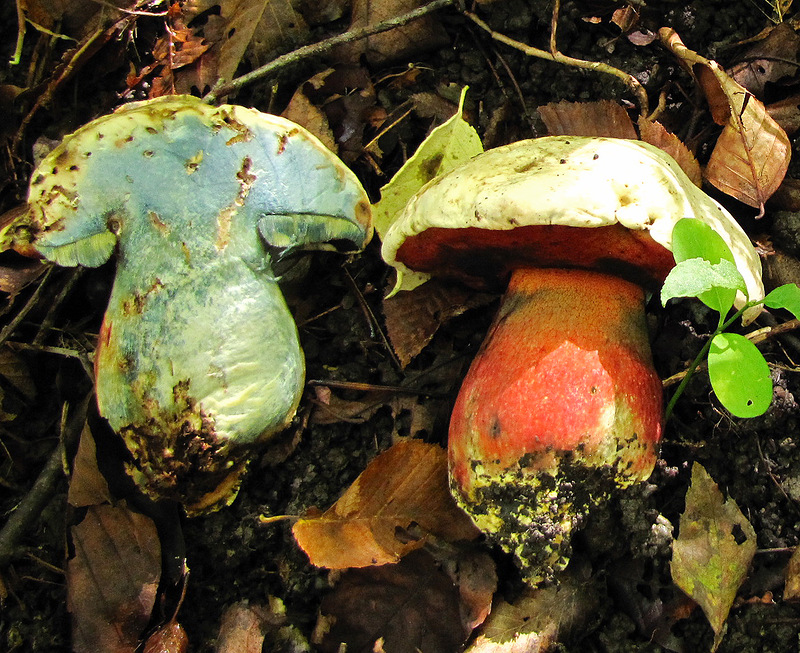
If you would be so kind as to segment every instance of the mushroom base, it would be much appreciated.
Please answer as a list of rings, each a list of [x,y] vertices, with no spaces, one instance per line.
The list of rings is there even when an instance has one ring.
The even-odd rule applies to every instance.
[[[663,415],[661,382],[652,365],[644,311],[643,291],[637,286],[615,277],[583,270],[521,269],[514,272],[500,310],[463,383],[451,419],[448,448],[452,490],[457,500],[488,536],[517,557],[525,575],[534,584],[546,580],[567,564],[571,531],[580,526],[589,507],[605,498],[612,488],[647,479],[655,465]]]
[[[154,500],[171,499],[183,504],[187,515],[195,516],[216,510],[231,503],[235,498],[252,451],[251,446],[235,446],[227,439],[221,439],[215,434],[213,420],[207,418],[191,400],[184,398],[181,413],[169,419],[155,419],[144,428],[129,425],[119,430],[133,458],[125,467],[140,490]]]

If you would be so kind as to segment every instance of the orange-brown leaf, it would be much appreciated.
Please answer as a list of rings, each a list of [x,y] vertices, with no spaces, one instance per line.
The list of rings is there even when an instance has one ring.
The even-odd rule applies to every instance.
[[[656,121],[652,121],[647,118],[640,116],[638,120],[639,131],[641,140],[655,146],[669,154],[678,164],[695,185],[701,186],[702,180],[702,172],[695,156],[677,136],[666,130],[662,124]]]
[[[672,29],[663,27],[659,34],[663,43],[676,54],[684,65],[694,74],[705,94],[715,122],[724,126],[704,173],[707,181],[725,193],[763,212],[764,203],[779,187],[787,171],[791,153],[791,145],[785,132],[768,113],[762,103],[729,76],[715,61],[709,60],[688,49]]]
[[[562,135],[604,137],[632,139],[637,139],[637,135],[632,122],[626,110],[618,103],[608,100],[601,100],[593,102],[571,102],[563,101],[547,104],[538,108],[539,113],[547,128],[550,135]]]
[[[330,509],[320,516],[302,518],[293,527],[294,537],[314,565],[329,568],[363,567],[397,562],[403,555],[423,545],[428,533],[449,541],[472,539],[480,533],[451,497],[448,486],[446,453],[440,448],[414,439],[398,443],[375,459]],[[418,526],[420,533],[413,531]]]

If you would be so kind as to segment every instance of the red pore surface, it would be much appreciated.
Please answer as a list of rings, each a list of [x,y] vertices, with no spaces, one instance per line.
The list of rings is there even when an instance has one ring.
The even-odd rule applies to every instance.
[[[463,383],[450,423],[449,444],[451,476],[464,495],[470,495],[479,475],[489,476],[518,468],[535,474],[556,464],[562,452],[570,452],[571,459],[592,467],[610,466],[624,481],[647,478],[656,460],[655,446],[661,435],[662,409],[661,383],[653,368],[644,314],[643,290],[637,285],[609,275],[583,270],[536,269],[523,268],[514,272],[500,310]]]
[[[509,272],[520,267],[563,268],[584,268],[612,274],[646,287],[659,287],[675,264],[670,251],[652,239],[648,231],[636,231],[618,224],[602,227],[577,227],[562,225],[519,226],[507,230],[474,228],[452,229],[433,227],[407,238],[397,251],[396,258],[414,271],[434,273],[470,281],[489,280],[490,284],[500,278],[505,282]]]

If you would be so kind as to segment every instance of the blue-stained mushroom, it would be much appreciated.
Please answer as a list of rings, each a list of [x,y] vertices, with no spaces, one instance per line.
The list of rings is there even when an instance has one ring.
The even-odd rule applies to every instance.
[[[34,171],[29,192],[29,210],[24,225],[15,224],[18,251],[27,249],[19,234],[28,232],[30,247],[46,258],[63,266],[100,266],[117,250],[117,272],[95,355],[96,389],[99,410],[130,450],[129,472],[150,497],[179,499],[191,515],[217,508],[233,500],[253,448],[288,425],[297,409],[304,383],[304,361],[296,327],[273,272],[271,254],[336,240],[361,249],[372,235],[370,204],[356,176],[312,135],[291,121],[238,106],[213,107],[185,95],[129,104],[91,122],[65,138]]]

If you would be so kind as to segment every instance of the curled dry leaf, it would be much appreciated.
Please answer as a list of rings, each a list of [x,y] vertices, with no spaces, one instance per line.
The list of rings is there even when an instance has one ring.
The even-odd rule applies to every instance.
[[[480,534],[467,515],[457,507],[449,492],[446,454],[441,448],[414,439],[398,443],[376,458],[330,509],[320,515],[310,514],[294,523],[293,536],[315,566],[337,569],[394,563],[409,552],[423,546],[427,532],[448,541],[473,539]],[[418,527],[423,532],[420,538],[407,532]]]
[[[714,651],[721,641],[728,614],[738,591],[746,576],[757,547],[755,531],[732,498],[725,500],[717,485],[701,465],[694,462],[691,485],[686,495],[686,508],[680,519],[679,536],[674,542],[671,570],[673,580],[677,586],[698,603],[703,610],[715,634]]]
[[[74,553],[67,566],[67,606],[72,618],[73,650],[77,653],[95,653],[99,651],[110,653],[133,653],[151,616],[161,573],[161,549],[155,525],[148,517],[132,511],[123,506],[98,505],[89,507],[83,520],[71,529]]]
[[[785,132],[767,112],[763,104],[729,76],[716,62],[703,57],[685,46],[675,31],[670,28],[661,28],[659,35],[662,41],[695,77],[703,90],[716,123],[725,126],[718,139],[704,173],[706,180],[723,192],[763,212],[764,203],[779,187],[786,173],[791,155],[791,145]]]

